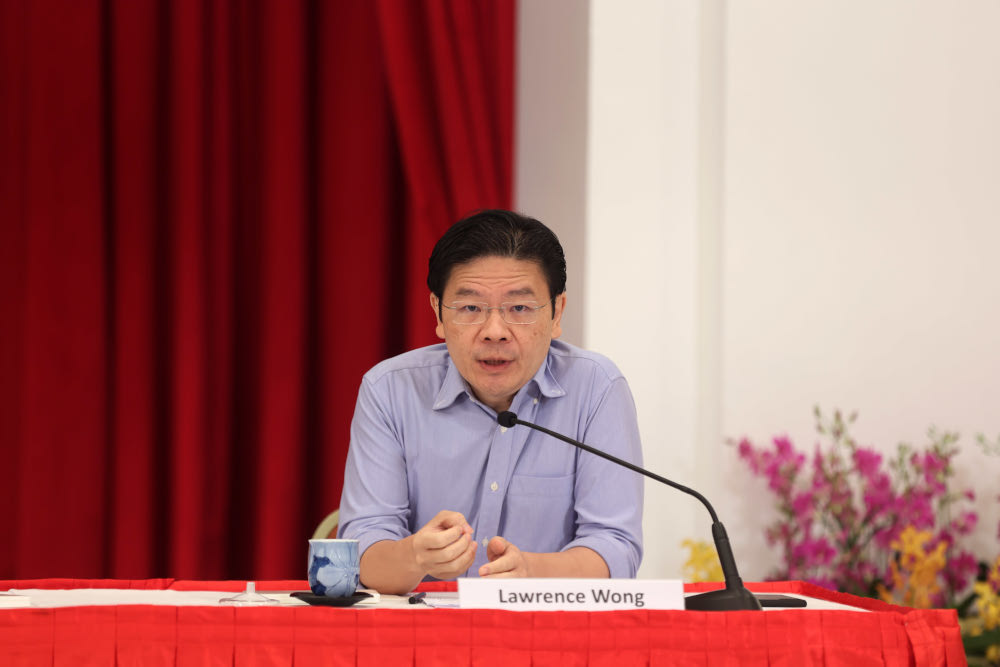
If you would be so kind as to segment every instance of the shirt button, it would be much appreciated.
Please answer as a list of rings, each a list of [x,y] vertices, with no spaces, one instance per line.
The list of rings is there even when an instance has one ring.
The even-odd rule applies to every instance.
[[[489,539],[487,538],[483,538],[482,543],[483,547],[487,547]]]
[[[533,401],[534,404],[538,404],[539,401],[538,398],[534,398]]]
[[[501,433],[506,433],[507,429],[507,427],[502,426],[500,427]]]
[[[495,492],[499,489],[498,483],[494,481],[490,486],[491,491]]]

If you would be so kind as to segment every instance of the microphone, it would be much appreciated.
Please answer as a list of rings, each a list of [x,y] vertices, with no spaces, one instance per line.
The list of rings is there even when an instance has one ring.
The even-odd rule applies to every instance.
[[[500,425],[509,428],[519,424],[536,430],[674,488],[697,498],[707,508],[712,520],[712,534],[718,556],[720,560],[725,582],[725,588],[687,597],[685,601],[685,608],[689,610],[710,611],[743,610],[761,610],[761,605],[758,599],[744,587],[739,575],[727,534],[714,509],[705,497],[695,490],[660,476],[605,452],[535,424],[518,419],[515,413],[505,410],[498,415],[497,420]]]

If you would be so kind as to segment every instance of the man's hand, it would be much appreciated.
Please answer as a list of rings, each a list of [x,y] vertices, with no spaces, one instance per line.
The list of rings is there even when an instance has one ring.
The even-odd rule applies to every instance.
[[[531,577],[529,565],[524,552],[510,542],[501,537],[494,537],[488,542],[487,551],[487,556],[489,563],[483,565],[479,570],[480,577],[500,578]]]
[[[421,570],[438,579],[452,579],[461,575],[469,568],[475,559],[477,544],[472,538],[472,529],[463,515],[459,512],[443,510],[413,535],[412,546],[414,559]]]
[[[609,577],[609,570],[604,560],[598,553],[587,547],[573,547],[561,552],[547,553],[539,553],[522,551],[516,546],[502,537],[494,537],[488,542],[487,551],[488,563],[480,567],[478,576],[491,578],[556,577],[605,578]]]

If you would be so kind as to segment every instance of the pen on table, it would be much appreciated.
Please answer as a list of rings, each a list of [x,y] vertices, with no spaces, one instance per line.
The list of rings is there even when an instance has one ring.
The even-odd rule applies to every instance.
[[[424,597],[426,596],[426,592],[419,592],[412,594],[414,595],[409,596],[408,600],[409,604],[417,604],[423,602]]]

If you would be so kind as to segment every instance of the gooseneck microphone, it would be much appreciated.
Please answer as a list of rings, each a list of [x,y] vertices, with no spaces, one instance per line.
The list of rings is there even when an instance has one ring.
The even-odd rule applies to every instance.
[[[685,608],[689,610],[712,611],[739,610],[761,610],[761,604],[755,596],[745,588],[739,575],[727,534],[714,509],[705,497],[697,491],[663,477],[583,443],[535,424],[518,419],[515,413],[506,410],[498,415],[497,420],[500,425],[509,428],[519,424],[536,430],[662,483],[695,497],[706,507],[712,519],[712,533],[716,549],[721,564],[726,588],[690,596],[685,599]]]

